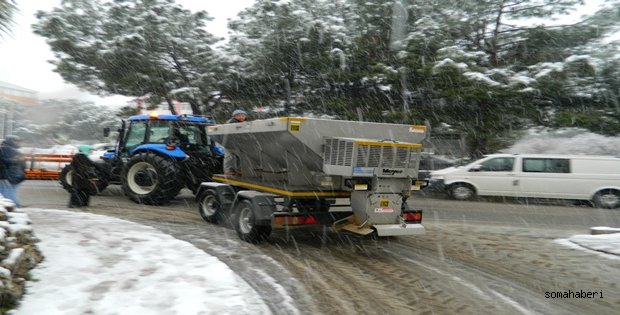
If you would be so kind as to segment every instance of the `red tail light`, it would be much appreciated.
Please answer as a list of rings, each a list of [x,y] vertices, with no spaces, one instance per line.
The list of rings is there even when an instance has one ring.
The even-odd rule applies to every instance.
[[[317,222],[317,221],[314,217],[310,216],[306,217],[306,218],[304,222],[304,224],[316,224]]]
[[[313,216],[305,215],[288,215],[284,216],[275,216],[272,223],[276,226],[284,226],[299,225],[303,225],[316,224],[317,220]]]
[[[405,222],[414,222],[418,223],[422,221],[422,211],[416,211],[414,212],[407,212],[402,214],[401,216]]]

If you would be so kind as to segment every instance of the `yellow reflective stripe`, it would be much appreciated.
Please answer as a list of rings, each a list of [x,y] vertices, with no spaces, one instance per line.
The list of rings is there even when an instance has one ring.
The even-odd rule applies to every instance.
[[[302,123],[300,122],[305,122],[306,118],[300,117],[283,117],[278,119],[282,122],[297,122]]]
[[[356,144],[361,145],[375,146],[388,147],[410,148],[418,149],[422,148],[422,144],[401,143],[384,142],[368,141],[355,141]]]
[[[410,128],[412,130],[426,131],[427,129],[427,127],[423,125],[411,125]]]
[[[300,192],[293,192],[281,189],[274,188],[240,181],[218,176],[214,176],[211,178],[215,181],[227,183],[243,187],[269,192],[280,195],[295,197],[346,197],[350,196],[350,192],[342,192],[344,191],[336,192],[308,191]]]

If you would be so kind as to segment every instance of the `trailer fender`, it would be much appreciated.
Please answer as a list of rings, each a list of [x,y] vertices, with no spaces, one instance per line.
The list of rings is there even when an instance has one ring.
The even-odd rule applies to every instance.
[[[257,225],[262,226],[270,226],[272,214],[277,211],[276,204],[274,197],[277,195],[255,191],[248,190],[244,190],[237,193],[237,202],[244,200],[248,200],[252,203]]]
[[[231,185],[215,182],[203,182],[199,187],[196,192],[195,196],[195,200],[199,203],[199,199],[205,191],[210,190],[214,191],[216,195],[217,200],[223,210],[227,210],[231,209],[235,202],[235,196],[236,194],[234,189]]]
[[[200,186],[198,188],[196,192],[196,196],[200,195],[200,194],[206,190],[210,189],[216,191],[216,192],[220,191],[224,191],[229,189],[233,191],[234,194],[234,190],[231,185],[215,182],[202,182]]]

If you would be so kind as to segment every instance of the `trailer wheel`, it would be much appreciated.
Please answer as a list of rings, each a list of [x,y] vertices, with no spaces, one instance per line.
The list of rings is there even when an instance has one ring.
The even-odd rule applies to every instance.
[[[236,205],[235,212],[234,227],[239,237],[243,240],[250,243],[258,243],[268,238],[271,232],[271,226],[260,226],[256,225],[256,219],[253,204],[248,200],[243,200]]]
[[[454,184],[450,187],[449,192],[451,197],[457,200],[465,200],[472,199],[475,195],[475,191],[473,187],[467,184],[461,183],[457,183],[455,184]]]
[[[65,190],[69,191],[72,185],[73,169],[71,165],[66,165],[61,171],[59,175],[59,181],[61,185]],[[108,175],[105,170],[98,168],[100,167],[95,167],[98,179],[97,184],[97,191],[99,192],[103,191],[107,187],[109,183],[109,179]]]
[[[199,213],[204,221],[212,223],[217,224],[220,214],[221,206],[214,191],[212,190],[206,190],[197,197]]]
[[[178,166],[174,161],[149,152],[145,152],[134,156],[128,161],[123,170],[123,174],[121,178],[123,190],[128,197],[138,203],[153,205],[160,205],[174,198],[179,192],[182,187],[178,180],[179,172]]]
[[[610,209],[614,209],[620,207],[620,192],[616,190],[612,189],[606,189],[600,191],[596,193],[593,199],[595,206],[599,208]]]

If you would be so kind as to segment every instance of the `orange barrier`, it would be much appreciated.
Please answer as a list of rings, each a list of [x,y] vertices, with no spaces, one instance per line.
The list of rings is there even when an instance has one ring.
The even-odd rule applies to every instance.
[[[25,159],[27,164],[26,173],[26,179],[36,179],[55,180],[59,179],[60,173],[66,164],[70,163],[73,155],[51,154],[35,154],[31,155],[27,155]],[[47,162],[47,167],[42,167],[41,162]],[[50,163],[56,163],[56,165],[50,165]]]
[[[58,180],[60,175],[60,171],[56,171],[36,170],[26,170],[26,179],[30,179],[49,180]]]

